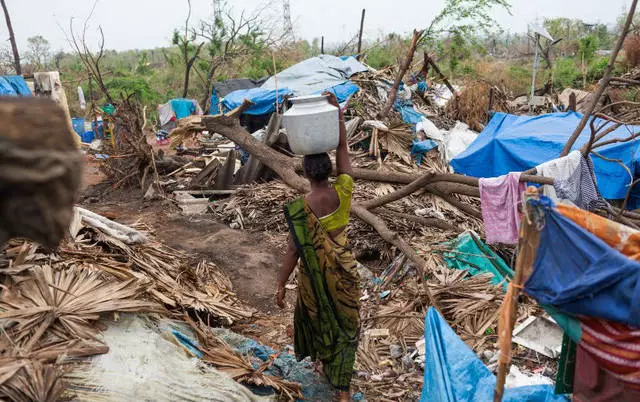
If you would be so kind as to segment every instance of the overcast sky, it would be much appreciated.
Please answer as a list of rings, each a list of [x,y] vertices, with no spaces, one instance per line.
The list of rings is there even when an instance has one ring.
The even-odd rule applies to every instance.
[[[444,0],[289,0],[296,37],[311,40],[324,34],[326,44],[348,39],[357,31],[362,7],[366,8],[365,37],[374,39],[387,32],[409,32],[414,28],[425,27],[442,7]],[[96,27],[100,24],[105,32],[105,48],[120,50],[150,48],[169,45],[173,29],[183,24],[187,11],[187,0],[98,0],[90,31],[94,44]],[[19,48],[24,52],[27,38],[39,34],[49,40],[53,49],[71,50],[63,31],[68,31],[70,18],[74,16],[80,23],[88,14],[94,0],[6,0],[11,17]],[[514,32],[525,31],[528,24],[544,17],[563,17],[578,18],[588,22],[613,24],[630,2],[625,0],[512,0],[512,16],[503,10],[496,10],[494,16],[502,28]],[[192,0],[193,10],[192,22],[210,16],[212,11],[211,0]],[[234,10],[253,9],[266,2],[263,0],[228,0]],[[281,19],[282,0],[273,0],[272,14]],[[8,34],[4,23],[0,23],[0,37],[8,47]]]

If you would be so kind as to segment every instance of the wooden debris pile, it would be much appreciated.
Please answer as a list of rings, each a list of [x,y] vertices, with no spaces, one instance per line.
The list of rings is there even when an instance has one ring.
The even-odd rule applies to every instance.
[[[389,282],[384,280],[384,274],[378,277],[381,281],[366,282],[361,311],[362,327],[359,348],[357,352],[355,386],[369,398],[377,400],[418,400],[421,392],[423,372],[420,367],[424,357],[423,341],[425,312],[429,305],[422,286],[416,277],[414,269],[414,273],[396,277]],[[433,295],[437,298],[443,315],[457,334],[480,356],[484,350],[494,351],[496,347],[499,310],[504,296],[504,288],[500,285],[492,285],[490,276],[484,275],[469,277],[468,272],[449,270],[435,253],[427,258],[436,274],[427,282]],[[517,320],[521,321],[540,310],[535,303],[527,299],[525,303],[520,303]],[[405,259],[399,259],[394,265],[400,267],[395,272],[401,271],[403,266],[409,265]],[[383,290],[391,290],[382,298]]]
[[[104,149],[103,153],[108,154],[107,158],[102,160],[101,167],[108,180],[115,187],[130,185],[139,185],[144,192],[153,183],[157,182],[158,176],[155,164],[155,155],[147,140],[143,127],[143,114],[139,103],[133,97],[123,98],[122,102],[118,105],[115,113],[112,117],[114,129],[110,140],[105,140],[103,144]]]
[[[511,108],[508,103],[508,96],[497,87],[482,81],[474,80],[465,84],[463,89],[458,96],[452,98],[445,108],[447,115],[452,119],[464,122],[473,130],[478,132],[482,131],[488,122],[490,111],[495,111],[508,113],[512,112]]]
[[[101,314],[127,312],[169,314],[168,307],[181,313],[188,311],[212,323],[231,323],[251,316],[253,312],[240,303],[233,292],[228,278],[211,262],[195,260],[191,257],[151,240],[129,228],[129,232],[123,232],[118,224],[95,218],[93,214],[78,213],[71,227],[71,236],[54,251],[46,250],[35,244],[13,239],[2,252],[0,275],[3,290],[0,294],[0,326],[3,330],[0,339],[0,397],[15,400],[57,400],[62,388],[60,380],[64,367],[60,356],[83,357],[107,352],[108,348],[98,341]]]

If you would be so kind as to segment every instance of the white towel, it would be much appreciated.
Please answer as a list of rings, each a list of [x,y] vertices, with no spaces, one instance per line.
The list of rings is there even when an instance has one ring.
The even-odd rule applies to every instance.
[[[582,158],[580,151],[576,150],[568,154],[567,156],[555,159],[541,164],[536,167],[537,175],[564,181],[571,177],[580,166]],[[551,199],[554,203],[558,203],[559,199],[553,186],[551,185],[545,185],[543,188],[543,194]]]

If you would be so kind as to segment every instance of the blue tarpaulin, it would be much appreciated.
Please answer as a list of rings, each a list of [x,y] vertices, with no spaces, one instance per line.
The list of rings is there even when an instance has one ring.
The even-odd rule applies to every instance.
[[[496,177],[514,171],[525,171],[547,161],[557,158],[582,117],[580,113],[569,112],[548,114],[537,116],[518,116],[502,113],[496,113],[487,126],[467,149],[452,160],[451,165],[456,173],[477,177]],[[599,189],[603,196],[608,199],[621,199],[625,197],[630,177],[626,169],[616,162],[609,162],[594,156],[593,161]],[[618,159],[633,172],[640,171],[635,160],[640,140],[611,144],[598,149],[599,153],[611,159]],[[607,139],[628,137],[631,133],[639,131],[640,127],[627,127],[623,126],[608,135]],[[587,142],[590,136],[589,123],[574,145],[574,149],[578,149]],[[640,195],[640,186],[633,192]],[[596,119],[595,126],[603,122]],[[632,200],[632,206],[636,203]]]
[[[345,102],[348,98],[359,90],[359,87],[350,81],[345,81],[344,83],[336,85],[325,90],[331,92],[335,95],[339,103]],[[317,93],[319,94],[325,92],[324,90]]]
[[[425,320],[425,357],[424,382],[420,402],[489,402],[493,401],[496,378],[475,354],[455,333],[432,306],[427,312]],[[547,385],[535,385],[504,389],[503,402],[543,402],[568,401],[563,395],[554,395],[554,387]]]
[[[401,113],[402,118],[404,122],[411,125],[415,128],[415,124],[421,122],[425,117],[423,114],[415,110],[413,103],[409,100],[395,100],[393,105],[396,110]]]
[[[421,164],[422,155],[427,152],[437,147],[437,143],[430,139],[419,141],[416,139],[414,139],[410,152],[412,156],[416,158],[417,164]]]
[[[4,76],[0,76],[0,95],[7,96],[33,96],[23,77],[18,75],[6,75]]]
[[[276,97],[276,91],[260,88],[250,88],[252,89],[237,90],[230,93],[225,97],[222,103],[227,110],[231,110],[241,105],[245,99],[249,100],[254,103],[244,114],[257,115],[261,115],[274,112],[275,111]],[[279,88],[277,92],[277,102],[282,104],[284,96],[289,96],[293,94],[288,88]]]
[[[547,206],[545,210],[545,223],[541,233],[539,245],[532,274],[525,285],[526,291],[542,305],[551,305],[566,313],[591,316],[624,323],[633,327],[640,327],[640,263],[627,257],[555,210]]]
[[[212,90],[211,103],[209,110],[209,114],[212,115],[216,115],[220,113],[219,102],[219,98],[216,90],[215,88]]]
[[[176,119],[180,119],[191,115],[196,112],[196,107],[193,100],[181,98],[171,99],[170,102],[171,106],[176,116]]]

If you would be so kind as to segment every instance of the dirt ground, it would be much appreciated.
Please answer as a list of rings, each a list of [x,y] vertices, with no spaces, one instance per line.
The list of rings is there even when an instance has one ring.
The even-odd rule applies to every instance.
[[[98,164],[89,160],[84,169],[84,188],[80,203],[88,209],[121,223],[129,225],[142,225],[160,241],[173,248],[206,258],[217,264],[229,277],[239,298],[258,312],[250,321],[237,324],[234,329],[273,347],[281,348],[288,344],[292,344],[292,312],[295,301],[295,290],[289,290],[287,294],[287,308],[283,312],[275,305],[274,297],[277,275],[285,249],[284,236],[280,245],[280,239],[266,238],[264,234],[231,229],[226,225],[216,221],[213,214],[186,216],[182,214],[172,201],[167,199],[148,201],[143,200],[139,188],[121,189],[112,189],[107,184],[99,182],[104,179],[97,169]]]

